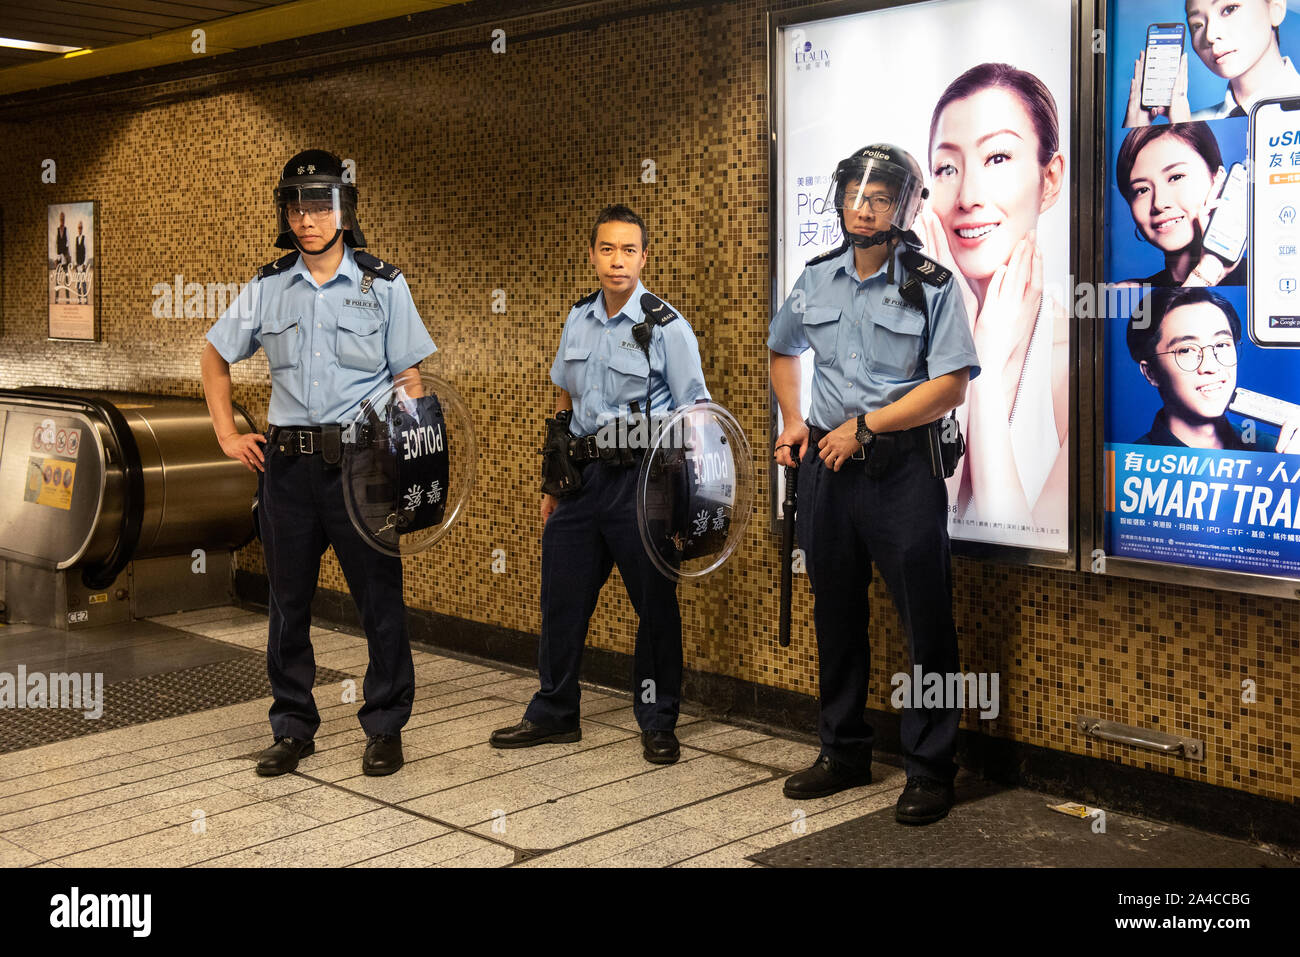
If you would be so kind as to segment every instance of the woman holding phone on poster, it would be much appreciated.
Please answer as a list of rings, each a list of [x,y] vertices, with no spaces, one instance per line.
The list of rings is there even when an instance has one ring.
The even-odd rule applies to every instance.
[[[1128,203],[1139,237],[1164,253],[1165,269],[1144,278],[1127,280],[1116,285],[1191,286],[1244,285],[1248,274],[1244,254],[1244,234],[1234,263],[1203,247],[1214,210],[1221,204],[1220,194],[1227,177],[1218,143],[1210,127],[1202,121],[1136,129],[1127,133],[1116,160],[1116,184]]]
[[[1159,116],[1166,113],[1172,123],[1246,116],[1255,102],[1266,97],[1300,94],[1300,74],[1289,58],[1281,54],[1279,28],[1287,13],[1287,0],[1185,0],[1185,13],[1189,44],[1209,71],[1216,76],[1229,81],[1223,100],[1193,111],[1188,103],[1187,56],[1183,54],[1169,107],[1146,108],[1141,103],[1146,51],[1139,55],[1135,66],[1124,127],[1148,126]]]
[[[1039,217],[1057,202],[1065,182],[1065,160],[1059,148],[1059,123],[1054,97],[1038,77],[1007,64],[983,63],[962,74],[943,92],[932,114],[929,151],[933,184],[931,206],[917,221],[927,254],[952,268],[964,296],[982,366],[989,374],[971,382],[967,404],[957,411],[969,450],[949,481],[950,508],[959,526],[1001,525],[1003,530],[1054,530],[1064,537],[1068,519],[1069,329],[1067,309],[1043,291],[1043,259],[1035,237]]]

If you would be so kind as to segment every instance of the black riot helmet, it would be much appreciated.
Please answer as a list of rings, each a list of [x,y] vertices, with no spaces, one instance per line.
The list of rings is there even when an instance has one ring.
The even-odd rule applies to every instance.
[[[856,151],[837,165],[825,203],[835,207],[847,240],[858,246],[874,245],[910,229],[922,202],[929,195],[920,166],[911,155],[899,147],[886,143],[876,143]],[[889,225],[869,238],[848,233],[845,227],[844,208],[858,209],[869,203],[880,204],[873,207],[879,215],[889,214]],[[891,200],[886,207],[885,193],[877,189],[868,189],[870,184],[884,185]]]
[[[367,245],[356,215],[357,190],[354,185],[345,182],[342,160],[326,150],[310,149],[296,154],[286,165],[274,193],[277,211],[278,231],[276,246],[283,249],[300,249],[291,226],[291,219],[297,221],[305,216],[315,216],[323,232],[329,232],[327,223],[333,225],[333,236],[320,252],[327,250],[341,237],[346,245],[356,248]]]

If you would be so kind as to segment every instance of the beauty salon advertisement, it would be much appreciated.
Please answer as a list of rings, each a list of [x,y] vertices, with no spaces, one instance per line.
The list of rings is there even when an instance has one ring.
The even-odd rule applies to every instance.
[[[1115,0],[1109,8],[1105,279],[1132,289],[1134,308],[1110,313],[1105,326],[1105,520],[1107,556],[1300,579],[1300,224],[1300,76],[1292,62],[1300,53],[1300,4],[1274,0]]]

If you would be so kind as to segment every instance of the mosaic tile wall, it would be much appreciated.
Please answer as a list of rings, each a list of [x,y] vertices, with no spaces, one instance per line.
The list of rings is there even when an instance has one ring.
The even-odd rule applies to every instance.
[[[765,5],[743,0],[620,17],[627,5],[612,3],[506,21],[508,52],[494,56],[480,26],[390,45],[303,77],[300,63],[169,84],[139,95],[0,126],[9,158],[0,187],[4,226],[0,385],[67,384],[201,396],[198,358],[211,317],[157,319],[150,313],[155,282],[243,282],[274,256],[271,190],[283,160],[306,145],[322,145],[356,161],[362,220],[373,253],[402,266],[440,352],[426,367],[457,384],[478,426],[480,485],[463,521],[440,547],[406,564],[410,605],[535,634],[539,628],[538,456],[543,414],[554,407],[548,372],[568,304],[595,287],[584,244],[595,210],[608,201],[623,201],[640,210],[652,229],[646,285],[679,307],[698,333],[709,387],[746,428],[755,448],[760,508],[741,550],[721,572],[680,589],[687,666],[798,692],[816,693],[816,659],[807,581],[797,580],[795,631],[790,649],[777,647],[777,546],[766,523],[768,249]],[[1229,593],[957,560],[955,571],[963,670],[1000,673],[1001,715],[983,723],[970,711],[966,726],[1027,743],[1124,762],[1284,800],[1300,796],[1300,766],[1293,745],[1300,730],[1300,604]],[[92,199],[101,203],[102,341],[90,345],[46,342],[42,260],[46,203]],[[1082,740],[1071,723],[1079,711],[1206,739],[1208,759],[1197,764]],[[890,675],[908,668],[898,621],[882,585],[872,585],[873,707],[889,708]],[[614,575],[601,600],[588,637],[594,646],[630,653],[636,618]],[[269,389],[262,354],[234,368],[235,397],[264,424]],[[347,587],[331,553],[322,571],[322,587]],[[256,543],[239,556],[241,568],[263,569]],[[40,183],[40,163],[56,158],[58,184]],[[506,290],[507,313],[491,312],[494,289]],[[458,45],[475,48],[433,57],[421,51]],[[505,573],[492,573],[494,549],[505,550]],[[1257,703],[1241,702],[1247,679],[1258,687]],[[645,159],[655,162],[655,182],[641,181]]]

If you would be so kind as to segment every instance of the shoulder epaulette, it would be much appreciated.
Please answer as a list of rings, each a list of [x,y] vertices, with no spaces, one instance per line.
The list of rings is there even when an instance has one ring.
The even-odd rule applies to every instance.
[[[807,261],[805,265],[812,265],[827,261],[831,259],[839,256],[847,249],[849,244],[847,239],[839,246],[823,253]]]
[[[391,281],[396,279],[401,273],[400,268],[393,264],[381,260],[361,250],[353,250],[354,259],[359,267],[366,272],[370,273],[379,278]]]
[[[258,268],[257,277],[260,280],[268,276],[283,272],[291,268],[296,262],[299,256],[298,252],[294,251],[289,253],[274,261]]]
[[[598,289],[597,290],[581,298],[573,303],[571,308],[577,308],[581,306],[593,303],[600,294],[602,290]]]
[[[904,267],[911,273],[915,275],[928,284],[935,286],[943,286],[950,280],[952,275],[950,270],[913,249],[906,249],[900,254],[900,259]]]
[[[644,293],[639,302],[642,310],[644,320],[650,321],[652,325],[666,325],[678,317],[676,313],[662,300],[650,293]]]

